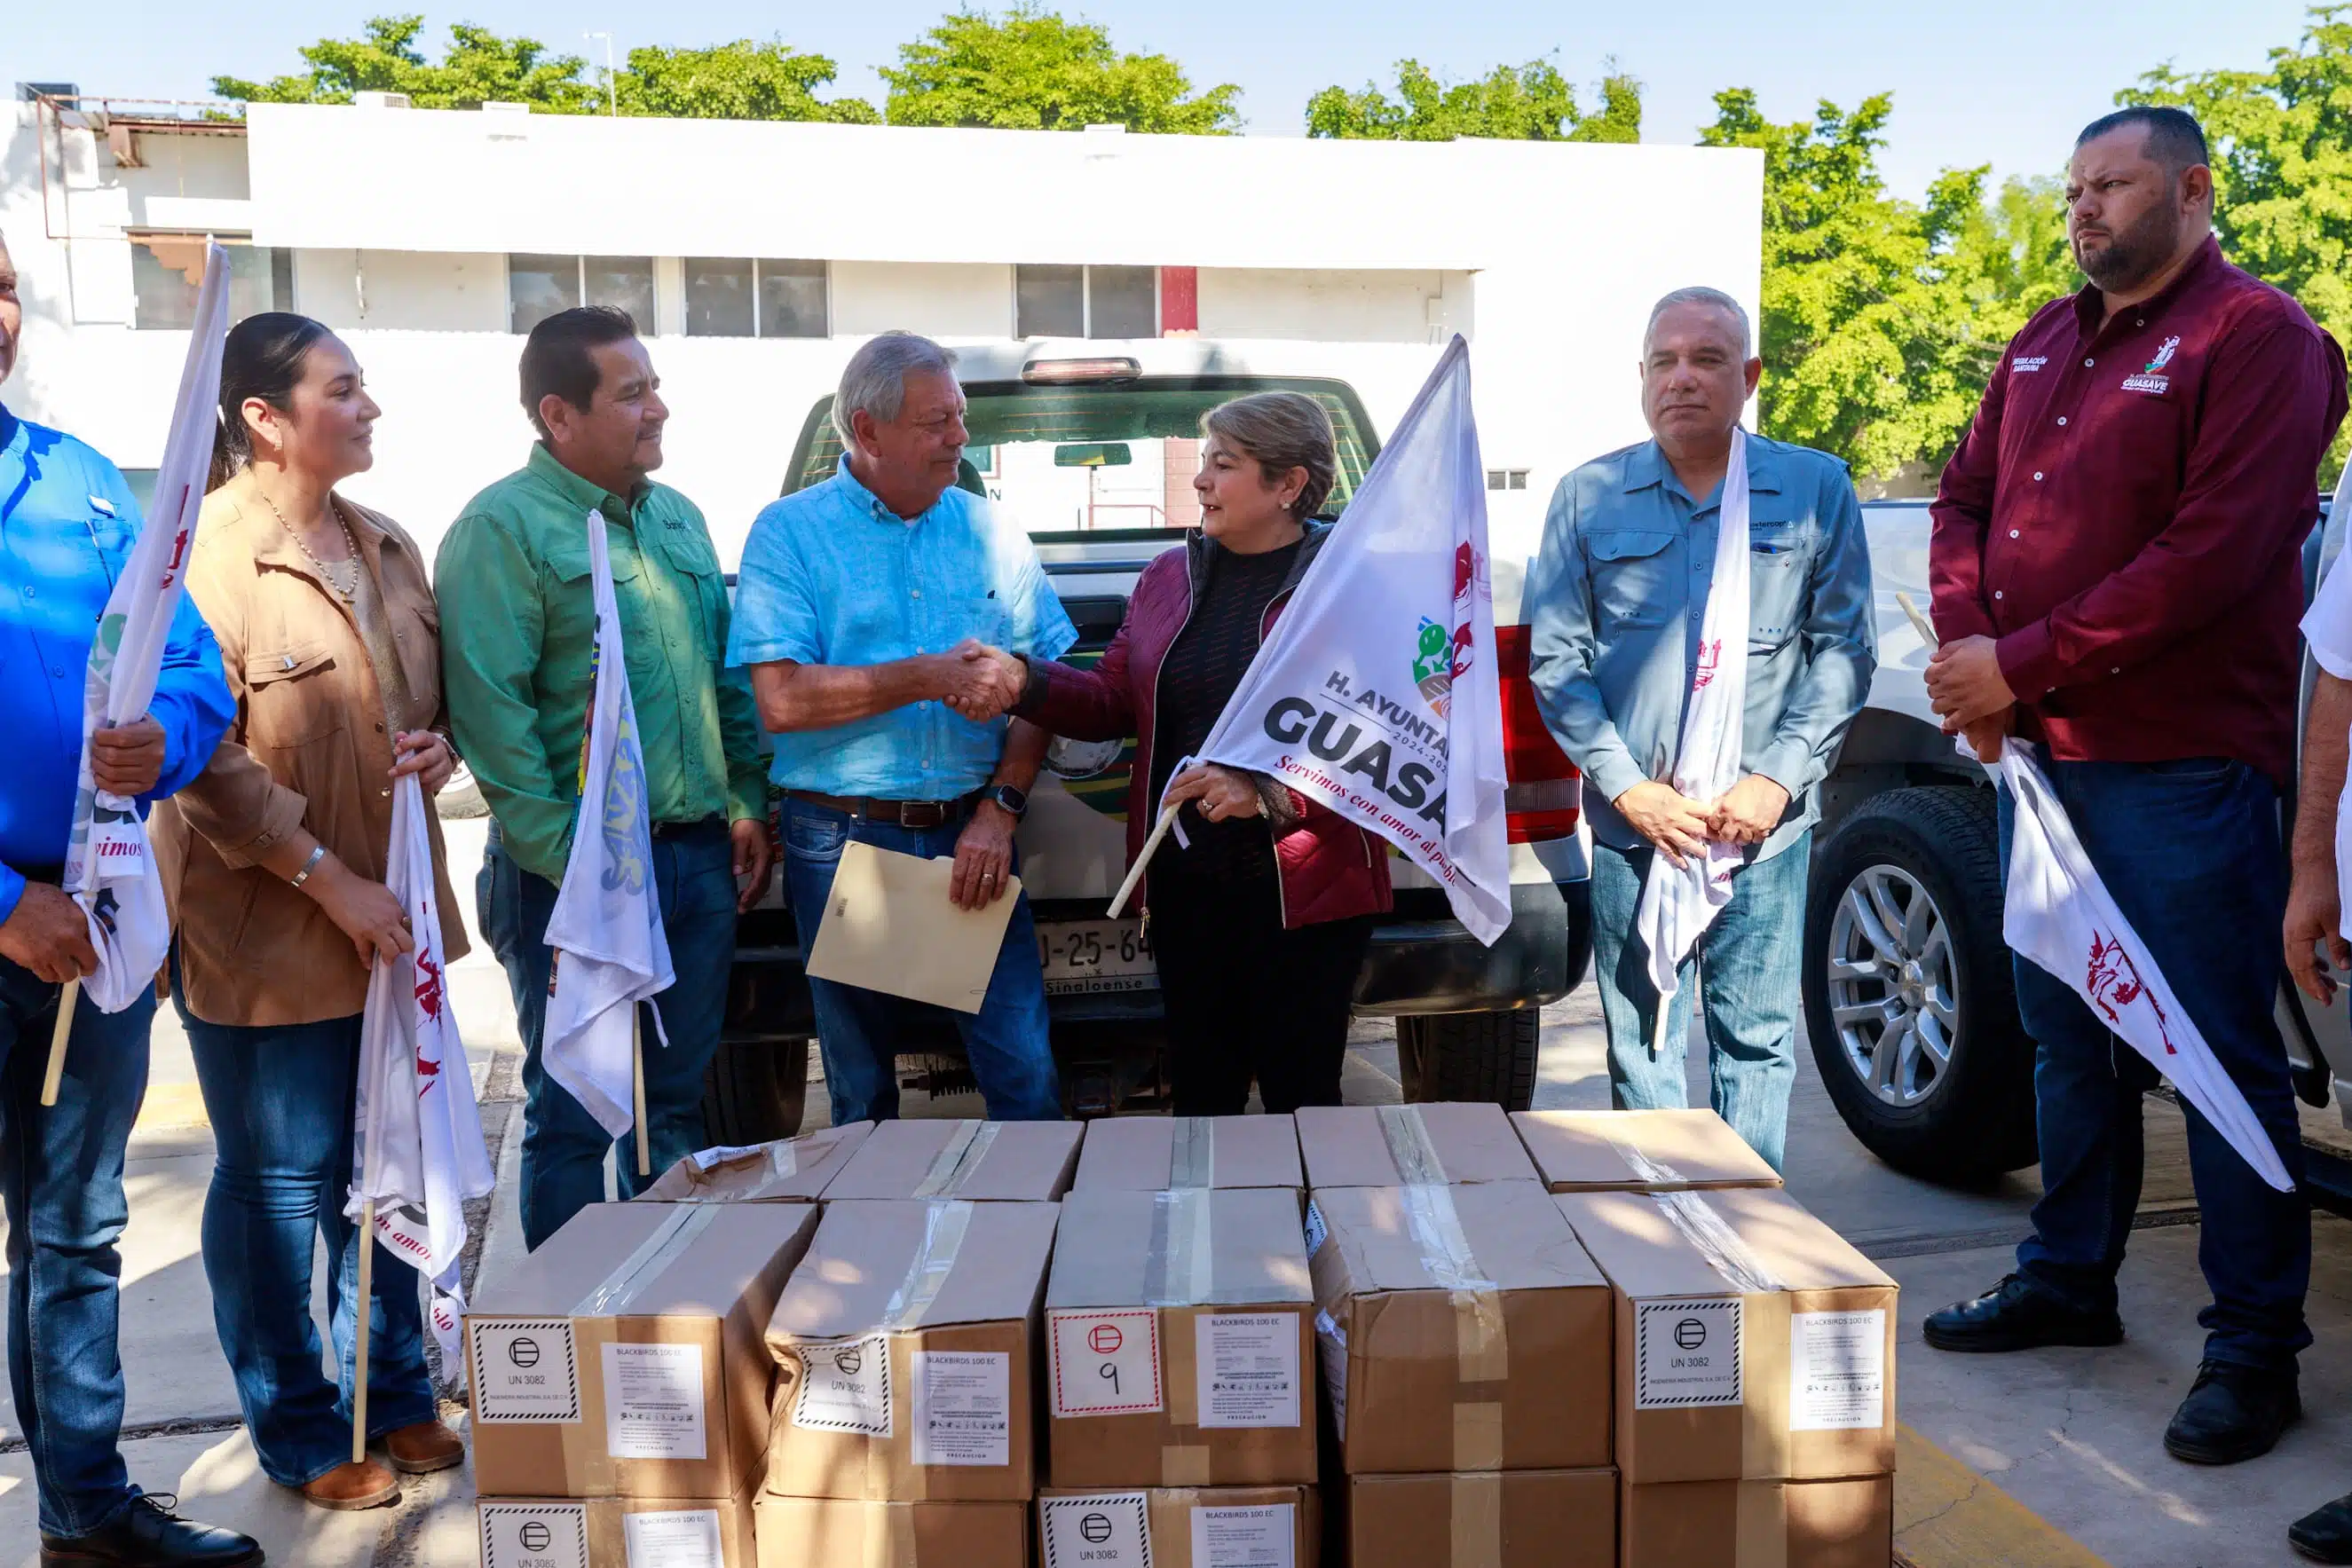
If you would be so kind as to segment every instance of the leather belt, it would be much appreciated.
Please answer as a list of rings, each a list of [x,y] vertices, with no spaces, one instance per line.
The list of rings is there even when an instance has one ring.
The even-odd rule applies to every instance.
[[[714,813],[700,819],[687,822],[657,821],[650,824],[650,837],[656,841],[678,839],[713,831],[724,831],[725,823],[719,814]]]
[[[16,868],[26,882],[43,883],[54,886],[62,886],[65,872],[63,865],[41,865]]]
[[[858,797],[836,797],[813,791],[788,789],[783,793],[791,800],[841,812],[856,820],[881,822],[916,831],[938,828],[968,816],[982,797],[980,790],[952,800],[892,800]]]

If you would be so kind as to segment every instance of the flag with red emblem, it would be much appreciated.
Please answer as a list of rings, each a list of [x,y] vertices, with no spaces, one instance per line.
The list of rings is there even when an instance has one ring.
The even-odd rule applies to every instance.
[[[495,1186],[467,1058],[447,1000],[443,939],[423,791],[415,777],[407,775],[395,783],[386,884],[408,918],[415,950],[400,959],[373,965],[365,1003],[355,1120],[353,1177],[344,1212],[354,1220],[372,1215],[376,1239],[431,1281],[434,1291],[431,1320],[446,1368],[457,1367],[457,1334],[464,1308],[459,1267],[467,1235],[463,1203],[489,1194]]]

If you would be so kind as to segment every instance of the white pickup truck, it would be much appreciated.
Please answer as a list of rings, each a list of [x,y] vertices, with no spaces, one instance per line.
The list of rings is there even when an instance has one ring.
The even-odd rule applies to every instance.
[[[1983,769],[1957,755],[1933,718],[1923,679],[1927,651],[1895,598],[1901,591],[1927,606],[1929,519],[1926,502],[1871,504],[1864,508],[1877,598],[1880,662],[1867,704],[1846,739],[1825,792],[1824,821],[1817,834],[1805,932],[1804,998],[1815,1059],[1826,1089],[1856,1137],[1888,1164],[1933,1180],[1971,1181],[2034,1163],[2032,1046],[2017,1019],[2010,953],[2003,943],[2001,883],[1992,792]],[[2315,1009],[2285,980],[2283,966],[2277,1012],[2306,1105],[2352,1107],[2352,1040],[2346,1006]],[[2336,1118],[2305,1117],[2313,1184],[2343,1201],[2352,1191],[2352,1147]],[[2315,586],[2323,559],[2333,564],[2352,516],[2340,503],[2305,544],[2305,583]],[[2282,810],[2289,831],[2297,802],[2290,794]],[[2303,693],[2307,703],[2313,668],[2306,655]]]

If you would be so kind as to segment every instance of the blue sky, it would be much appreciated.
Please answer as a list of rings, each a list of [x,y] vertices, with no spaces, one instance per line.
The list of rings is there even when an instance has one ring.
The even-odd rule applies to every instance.
[[[1873,91],[1893,90],[1896,107],[1883,165],[1895,190],[1916,197],[1943,166],[1990,162],[2000,174],[2058,169],[2074,131],[2145,69],[2170,59],[2184,68],[2261,65],[2268,49],[2299,38],[2305,9],[2299,0],[2143,0],[2125,9],[2036,0],[1979,0],[1972,6],[1835,0],[1777,6],[1693,0],[1676,5],[1489,3],[1440,7],[1390,0],[1189,0],[1181,5],[1094,0],[1066,8],[1108,26],[1120,47],[1170,52],[1202,83],[1237,82],[1253,134],[1299,134],[1306,99],[1321,86],[1391,79],[1391,62],[1409,55],[1452,77],[1551,54],[1570,78],[1589,83],[1610,56],[1645,82],[1645,140],[1691,141],[1722,86],[1751,86],[1774,120],[1803,118],[1823,96],[1847,105]],[[215,70],[259,77],[296,67],[295,47],[324,34],[350,34],[373,12],[424,8],[436,52],[447,21],[467,20],[602,58],[584,33],[610,29],[619,47],[780,36],[841,62],[840,88],[880,99],[875,68],[940,15],[946,1],[871,0],[830,7],[767,5],[748,0],[669,0],[656,7],[600,0],[319,0],[296,5],[188,5],[184,0],[117,0],[111,5],[14,5],[5,26],[9,77],[77,80],[87,92],[195,98]]]

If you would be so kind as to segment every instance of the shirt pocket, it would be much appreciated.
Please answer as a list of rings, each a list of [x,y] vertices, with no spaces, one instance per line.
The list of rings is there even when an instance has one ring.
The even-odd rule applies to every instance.
[[[1594,599],[1599,609],[1602,632],[1660,626],[1681,599],[1667,577],[1674,566],[1666,549],[1675,537],[1670,530],[1609,529],[1586,535]]]
[[[950,601],[955,622],[944,629],[948,634],[946,646],[951,647],[969,638],[1008,651],[1022,652],[1016,643],[1024,641],[1018,633],[1011,609],[999,593],[983,591],[961,595]]]
[[[544,609],[547,632],[593,646],[595,624],[592,560],[584,529],[551,541],[544,551],[545,570],[558,591],[549,595]],[[607,552],[614,595],[620,612],[626,664],[634,675],[649,673],[661,653],[655,639],[638,632],[645,623],[640,565],[635,550],[613,548]]]
[[[671,569],[681,580],[683,594],[690,610],[697,649],[705,660],[715,663],[723,656],[719,630],[723,621],[723,597],[727,589],[714,551],[703,537],[689,528],[665,529],[660,548]]]
[[[1811,530],[1802,524],[1760,519],[1751,522],[1749,532],[1750,610],[1748,651],[1751,657],[1769,656],[1790,645],[1801,629],[1806,588],[1813,549]]]
[[[323,641],[301,641],[247,655],[244,671],[247,707],[246,744],[258,751],[283,750],[311,744],[343,731],[351,722],[334,650]]]

